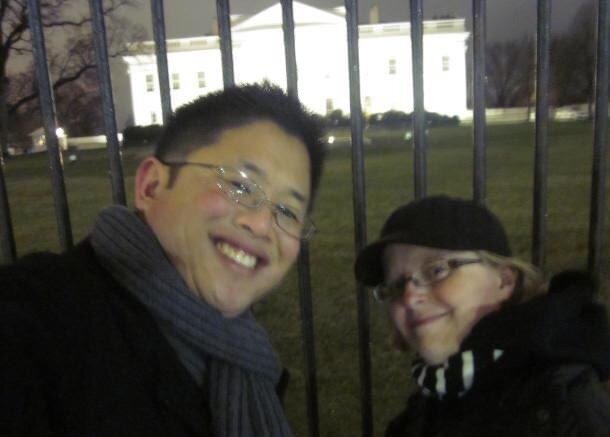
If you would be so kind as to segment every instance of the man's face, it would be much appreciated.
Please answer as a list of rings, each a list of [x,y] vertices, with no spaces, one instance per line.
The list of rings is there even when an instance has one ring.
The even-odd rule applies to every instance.
[[[156,235],[170,260],[194,293],[216,308],[226,317],[236,317],[273,289],[279,283],[295,260],[300,247],[300,240],[288,234],[278,227],[269,204],[265,204],[255,209],[240,206],[228,198],[217,186],[218,177],[214,170],[189,165],[181,167],[172,186],[168,186],[170,168],[150,157],[141,164],[136,177],[136,205]],[[292,210],[305,212],[310,196],[310,174],[308,153],[302,141],[287,133],[272,121],[258,121],[223,131],[215,143],[198,149],[187,156],[185,162],[231,167],[246,171],[265,192],[268,199],[275,203],[286,205]]]

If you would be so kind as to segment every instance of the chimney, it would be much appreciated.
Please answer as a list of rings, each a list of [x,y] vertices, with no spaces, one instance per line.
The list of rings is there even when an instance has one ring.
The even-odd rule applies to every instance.
[[[379,22],[379,6],[377,2],[376,3],[372,5],[369,11],[369,24],[378,24]]]

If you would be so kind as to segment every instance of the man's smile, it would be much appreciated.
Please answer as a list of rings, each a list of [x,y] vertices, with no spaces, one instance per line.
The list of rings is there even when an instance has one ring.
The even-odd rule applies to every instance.
[[[212,239],[217,251],[224,257],[241,267],[249,270],[253,270],[268,263],[267,257],[260,253],[254,253],[255,251],[251,248],[246,247],[242,244],[221,237],[217,237]]]

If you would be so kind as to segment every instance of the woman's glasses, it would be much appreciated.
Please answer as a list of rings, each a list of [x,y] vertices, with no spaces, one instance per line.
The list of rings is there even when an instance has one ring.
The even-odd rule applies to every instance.
[[[424,265],[422,269],[407,277],[403,276],[388,284],[381,284],[373,289],[373,294],[376,300],[380,302],[390,302],[399,297],[404,293],[405,288],[410,281],[414,286],[419,287],[430,285],[441,281],[447,278],[457,269],[465,265],[484,262],[480,259],[440,259]]]

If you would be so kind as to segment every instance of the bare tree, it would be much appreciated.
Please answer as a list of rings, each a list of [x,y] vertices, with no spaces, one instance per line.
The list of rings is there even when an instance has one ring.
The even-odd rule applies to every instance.
[[[82,78],[69,84],[59,89],[55,96],[55,100],[58,119],[64,129],[68,132],[70,136],[82,136],[103,133],[103,117],[101,96],[99,92],[97,77],[92,70],[84,74]]]
[[[48,58],[53,88],[56,94],[62,88],[81,79],[96,68],[90,16],[82,0],[41,0],[40,5],[42,22],[47,40]],[[0,94],[5,102],[3,109],[11,116],[15,116],[19,110],[36,101],[38,94],[32,63],[32,50],[28,19],[26,0],[0,0],[0,22],[2,33],[0,41]],[[144,30],[127,22],[117,15],[126,8],[135,6],[138,0],[104,0],[104,9],[108,38],[109,57],[115,57],[127,53],[131,44],[141,41],[144,36]],[[21,64],[19,69],[9,68],[12,64]],[[24,62],[24,56],[30,56],[30,62]]]
[[[509,107],[529,105],[533,87],[533,80],[535,71],[534,58],[534,43],[530,37],[521,39],[495,43],[488,46],[486,51],[487,97],[490,107]]]
[[[592,110],[595,63],[595,19],[596,15],[593,2],[587,2],[579,8],[567,32],[554,40],[551,55],[553,75],[552,87],[556,104],[560,106],[569,104],[589,102],[589,114],[592,115]]]

